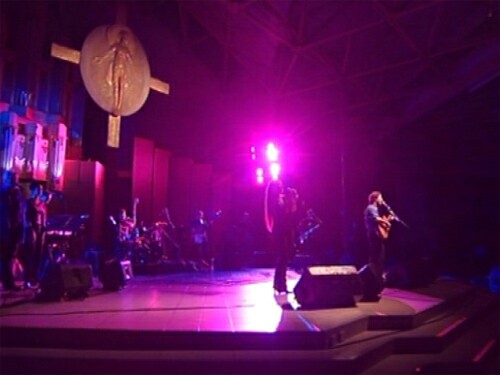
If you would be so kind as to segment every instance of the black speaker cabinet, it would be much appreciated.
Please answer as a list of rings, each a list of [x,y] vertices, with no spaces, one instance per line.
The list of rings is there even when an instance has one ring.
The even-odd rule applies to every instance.
[[[54,264],[49,265],[40,282],[41,291],[40,292],[39,299],[50,300],[56,300],[66,298],[79,298],[86,297],[89,289],[93,286],[92,269],[90,265],[86,264]]]
[[[298,303],[304,308],[352,307],[356,305],[355,296],[362,294],[362,286],[355,266],[350,266],[342,265],[340,266],[317,266],[307,267],[294,289],[294,293]]]
[[[102,284],[103,289],[115,291],[120,289],[124,287],[127,281],[133,277],[133,273],[132,266],[130,261],[119,261],[113,258],[106,261],[101,265],[100,274],[100,280]]]

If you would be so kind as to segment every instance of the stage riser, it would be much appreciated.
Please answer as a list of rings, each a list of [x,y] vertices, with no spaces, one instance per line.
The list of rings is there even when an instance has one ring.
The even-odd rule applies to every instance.
[[[224,374],[264,374],[343,373],[353,374],[390,373],[391,366],[404,363],[406,371],[399,373],[415,373],[417,368],[443,368],[451,352],[454,358],[464,359],[463,368],[469,369],[475,366],[491,368],[491,351],[498,351],[499,313],[498,296],[457,283],[448,283],[431,286],[426,289],[405,290],[385,289],[380,302],[358,303],[355,307],[303,310],[285,308],[283,302],[292,296],[275,296],[275,302],[283,307],[273,332],[196,330],[175,330],[165,319],[174,310],[184,317],[191,309],[206,309],[200,316],[216,320],[227,311],[211,301],[209,312],[206,303],[197,305],[197,299],[192,299],[193,306],[165,305],[146,311],[129,310],[127,320],[132,326],[114,325],[122,329],[104,328],[102,316],[110,312],[99,308],[98,300],[102,298],[103,306],[111,306],[110,299],[120,304],[128,303],[135,297],[141,298],[151,285],[134,277],[126,288],[116,292],[92,290],[87,300],[77,301],[51,302],[61,308],[59,314],[49,315],[50,304],[38,304],[25,320],[39,325],[13,325],[18,306],[8,306],[1,310],[0,323],[1,333],[0,369],[2,374],[21,373],[51,373],[55,374],[80,373],[133,374],[141,373]],[[157,283],[156,295],[172,297],[174,293],[204,292],[199,295],[205,301],[224,290],[224,298],[233,293],[246,298],[249,290],[264,291],[269,289],[245,284],[241,286],[217,286],[217,281],[231,279],[233,273],[221,275],[207,273],[184,278],[170,278],[168,287]],[[73,325],[66,328],[55,328],[69,317],[82,323],[87,320],[92,326]],[[481,363],[472,363],[472,359],[491,341],[496,344],[489,349]],[[146,319],[148,324],[163,321],[160,326],[172,329],[144,327],[138,324]],[[239,299],[231,313],[237,314],[243,306]],[[116,315],[109,316],[118,320],[127,310],[116,310]],[[267,271],[261,271],[258,275],[266,280]],[[193,283],[188,286],[177,282],[189,280]],[[257,316],[258,320],[267,318],[266,314]],[[408,355],[408,364],[400,359]],[[27,314],[21,305],[21,316]],[[251,317],[242,315],[245,320]]]
[[[364,314],[357,309],[347,312],[343,309],[334,309],[325,311],[330,314],[340,310],[352,314],[357,313],[358,317],[346,322],[340,326],[317,332],[302,332],[298,331],[266,333],[248,332],[231,333],[227,332],[206,332],[186,331],[166,332],[131,330],[127,331],[98,329],[68,329],[28,327],[2,327],[2,347],[21,347],[96,350],[205,350],[258,350],[326,350],[334,348],[338,345],[354,340],[356,336],[372,332],[376,335],[385,330],[373,327],[390,326],[386,331],[403,331],[425,329],[426,324],[410,326],[408,322],[418,321],[410,316],[406,317],[396,316],[391,317],[369,316]],[[432,332],[420,337],[399,341],[400,352],[406,352],[403,347],[413,348],[416,352],[436,351],[454,339],[497,308],[494,298],[479,298],[466,300],[467,310],[461,309],[457,318],[467,318],[442,337],[436,337]],[[453,323],[455,306],[448,306],[447,309],[434,309],[435,315],[428,320],[440,320],[442,324],[440,331]],[[301,312],[305,319],[311,319],[318,311]],[[450,321],[439,318],[446,314]]]

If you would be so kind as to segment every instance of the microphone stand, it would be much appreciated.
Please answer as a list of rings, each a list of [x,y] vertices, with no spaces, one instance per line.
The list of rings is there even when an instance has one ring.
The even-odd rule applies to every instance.
[[[391,207],[384,202],[383,203],[383,204],[389,213],[389,214],[393,216],[395,221],[401,224],[408,229],[409,229],[409,227],[404,221],[400,219],[396,213],[391,209]]]
[[[402,220],[396,215],[394,213],[395,220],[401,224],[408,229],[409,229],[409,226]]]

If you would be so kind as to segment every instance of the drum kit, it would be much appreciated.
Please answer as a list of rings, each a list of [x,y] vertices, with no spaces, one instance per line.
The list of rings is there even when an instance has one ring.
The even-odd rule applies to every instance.
[[[142,225],[137,225],[137,207],[139,199],[135,197],[133,205],[133,215],[131,218],[127,217],[125,209],[121,209],[119,218],[115,219],[112,215],[108,217],[115,227],[118,242],[118,246],[115,251],[116,256],[121,260],[129,260],[136,265],[154,265],[159,264],[166,260],[172,255],[175,257],[177,244],[172,233],[175,229],[167,208],[165,208],[161,211],[161,215],[165,217],[165,221],[158,221],[148,228]]]
[[[168,247],[170,236],[168,233],[168,222],[157,222],[148,228],[138,228],[135,233],[131,241],[131,252],[130,257],[133,264],[140,265],[152,265],[160,263],[168,258]]]

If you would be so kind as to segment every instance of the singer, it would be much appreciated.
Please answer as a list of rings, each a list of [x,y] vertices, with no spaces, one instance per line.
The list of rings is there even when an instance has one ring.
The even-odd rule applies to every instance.
[[[388,237],[391,221],[393,218],[390,213],[392,210],[385,204],[381,191],[372,191],[368,197],[368,204],[364,211],[364,221],[367,234],[369,249],[369,264],[380,286],[381,291],[383,287],[383,277],[385,257],[385,244]],[[386,211],[389,215],[387,216],[383,215]],[[365,296],[368,297],[377,297],[375,296]]]
[[[296,230],[299,220],[300,214],[298,208],[298,191],[294,188],[289,187],[285,188],[282,181],[278,180],[269,183],[266,189],[265,204],[266,209],[265,218],[267,227],[272,236],[273,245],[276,255],[276,262],[274,276],[273,288],[277,294],[285,293],[289,293],[287,286],[287,267],[294,255],[295,248]]]

